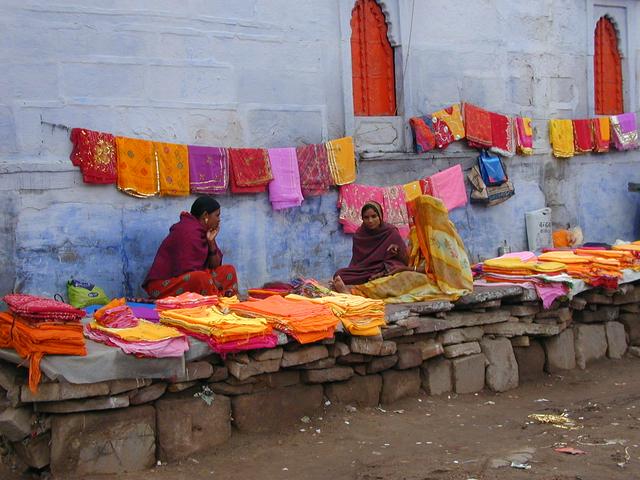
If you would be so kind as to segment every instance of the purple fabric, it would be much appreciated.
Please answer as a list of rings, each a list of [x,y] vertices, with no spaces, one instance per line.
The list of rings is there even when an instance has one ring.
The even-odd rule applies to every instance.
[[[180,221],[170,227],[169,235],[162,242],[157,252],[153,263],[142,286],[153,280],[164,280],[173,278],[187,272],[204,270],[209,250],[205,227],[194,216],[187,212],[181,212]]]
[[[612,136],[617,150],[626,150],[638,148],[638,135],[636,118],[636,114],[632,112],[622,114],[610,117],[610,119],[612,130]]]
[[[213,147],[196,146],[188,145],[190,181],[190,189],[192,193],[217,194],[225,193],[228,187],[229,172],[227,151],[225,148]]]
[[[300,178],[297,157],[295,148],[274,148],[268,149],[269,161],[270,161],[273,179],[269,184],[269,198],[272,204],[273,209],[277,210],[300,206],[303,200],[300,183]]]
[[[131,307],[131,311],[132,310],[135,317],[144,319],[153,323],[159,323],[159,315],[157,310],[153,307]]]

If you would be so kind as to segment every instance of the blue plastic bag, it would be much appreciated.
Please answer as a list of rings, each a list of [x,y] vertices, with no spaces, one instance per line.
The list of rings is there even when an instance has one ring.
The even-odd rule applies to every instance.
[[[501,159],[495,155],[490,155],[487,151],[483,150],[478,158],[478,164],[481,176],[486,186],[496,186],[501,185],[506,182],[508,178],[503,167]]]

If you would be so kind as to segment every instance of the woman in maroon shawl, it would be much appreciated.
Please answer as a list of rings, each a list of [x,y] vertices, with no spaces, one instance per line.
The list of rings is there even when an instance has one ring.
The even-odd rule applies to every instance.
[[[336,290],[345,292],[349,291],[346,285],[359,285],[374,279],[393,274],[408,269],[408,254],[406,246],[397,228],[383,221],[382,207],[376,201],[369,201],[362,207],[361,214],[363,223],[353,235],[352,258],[348,267],[340,269],[335,273],[333,282]]]
[[[210,196],[201,196],[194,201],[190,212],[181,212],[179,222],[171,226],[169,234],[161,243],[152,265],[142,286],[152,298],[158,298],[179,295],[185,292],[193,292],[205,295],[218,295],[231,296],[237,294],[237,278],[235,268],[231,265],[222,265],[223,254],[218,247],[216,241],[220,226],[220,204]]]

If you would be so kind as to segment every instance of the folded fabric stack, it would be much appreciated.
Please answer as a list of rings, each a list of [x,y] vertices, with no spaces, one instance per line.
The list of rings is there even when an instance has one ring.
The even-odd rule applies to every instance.
[[[557,262],[543,262],[529,261],[525,262],[518,258],[495,258],[487,260],[483,263],[482,270],[488,280],[492,279],[492,274],[505,275],[518,275],[523,276],[539,274],[550,275],[557,275],[562,273],[566,273],[566,267],[563,263]]]
[[[289,299],[278,296],[272,296],[265,299],[238,303],[230,306],[231,310],[238,313],[266,318],[275,328],[290,335],[302,344],[310,343],[327,338],[332,338],[339,319],[328,306],[315,304],[308,299],[300,300]]]
[[[161,310],[160,315],[160,323],[172,326],[189,335],[207,342],[212,349],[218,353],[223,355],[244,350],[275,347],[277,343],[277,336],[272,334],[272,327],[265,318],[240,316],[234,313],[224,313],[216,307],[199,306],[199,307],[169,310]]]
[[[173,309],[177,309],[199,307],[218,305],[220,302],[219,298],[215,295],[211,296],[204,296],[194,292],[186,292],[176,296],[171,296],[156,300],[156,309],[159,311]]]
[[[10,311],[0,313],[0,348],[13,348],[20,356],[29,360],[29,387],[32,392],[36,391],[41,378],[40,361],[45,354],[79,355],[83,356],[87,354],[80,320],[84,315],[83,311],[64,303],[37,296],[21,294],[10,294],[3,298]]]
[[[95,312],[94,315],[95,320],[102,326],[110,328],[126,328],[135,327],[139,321],[135,316],[132,309],[126,304],[125,298],[115,299]]]
[[[577,255],[590,257],[595,267],[599,269],[603,274],[618,277],[623,277],[622,269],[632,269],[636,264],[633,254],[630,252],[611,250],[599,249],[585,249],[579,248],[574,251]]]
[[[294,287],[291,284],[283,282],[268,282],[260,288],[254,288],[248,289],[248,294],[251,298],[258,299],[263,299],[273,295],[285,296],[293,292]]]
[[[307,301],[323,305],[329,306],[335,315],[339,317],[343,325],[351,335],[360,336],[375,336],[381,333],[380,327],[386,325],[384,316],[385,312],[384,302],[380,300],[369,299],[361,296],[334,292],[333,294],[318,298],[307,298],[296,294],[288,295],[287,299]]]
[[[612,246],[612,250],[617,251],[622,251],[629,252],[633,255],[635,259],[632,267],[635,271],[640,269],[640,265],[637,264],[640,259],[640,244],[629,243],[631,244],[626,244],[616,245]]]
[[[538,257],[540,261],[545,261],[562,262],[567,266],[567,272],[571,277],[580,279],[593,286],[602,286],[606,288],[616,288],[618,283],[618,279],[622,277],[621,267],[619,261],[602,257],[597,257],[590,254],[586,255],[585,254],[579,255],[572,251],[550,251],[542,254]],[[584,250],[584,252],[593,252],[590,250]]]

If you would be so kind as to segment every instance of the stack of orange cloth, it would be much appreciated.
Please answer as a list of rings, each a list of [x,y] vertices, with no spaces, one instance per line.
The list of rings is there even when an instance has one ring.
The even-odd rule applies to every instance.
[[[566,265],[561,262],[539,262],[533,261],[525,262],[517,257],[498,258],[490,259],[483,262],[482,271],[486,274],[516,275],[521,276],[533,275],[537,274],[554,275],[560,274],[566,272]]]
[[[158,311],[171,309],[190,308],[204,306],[218,305],[219,301],[218,297],[214,295],[210,296],[204,296],[194,292],[186,292],[179,295],[166,297],[156,301],[156,308]]]
[[[235,312],[248,315],[265,317],[275,328],[290,335],[302,344],[310,343],[327,338],[332,338],[339,319],[328,306],[311,302],[310,299],[300,300],[287,299],[280,296],[272,296],[265,299],[255,300],[229,305],[230,309]]]
[[[559,262],[565,264],[567,273],[572,277],[587,281],[591,279],[595,276],[592,267],[592,263],[590,257],[576,255],[573,251],[549,251],[538,256],[538,260],[542,262]]]
[[[637,262],[636,261],[632,250],[621,248],[612,247],[612,250],[584,249],[579,248],[575,250],[576,254],[586,256],[590,256],[595,259],[602,260],[614,260],[619,262],[619,269],[635,268]],[[612,262],[606,262],[605,264],[611,267],[616,265]]]
[[[36,393],[41,377],[40,362],[45,354],[73,355],[86,356],[86,350],[82,324],[78,322],[52,321],[38,322],[26,321],[19,316],[10,312],[0,312],[0,348],[12,348],[22,357],[29,360],[29,387],[32,392]]]
[[[309,301],[315,303],[329,306],[335,315],[339,317],[344,327],[351,335],[360,336],[375,336],[381,334],[380,327],[386,325],[385,317],[385,306],[384,301],[366,298],[361,296],[343,293],[331,293],[333,294],[317,298],[309,298],[294,294],[288,295],[286,299]]]
[[[629,252],[634,256],[633,264],[630,268],[636,270],[640,270],[640,244],[631,243],[627,244],[616,245],[612,246],[612,250],[617,251],[622,251]]]

